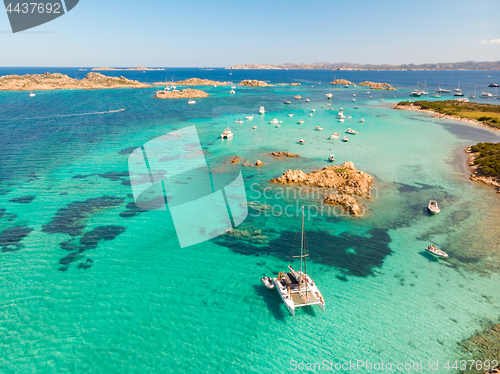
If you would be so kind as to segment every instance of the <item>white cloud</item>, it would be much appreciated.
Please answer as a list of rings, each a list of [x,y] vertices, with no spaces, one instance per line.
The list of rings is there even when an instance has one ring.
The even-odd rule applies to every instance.
[[[484,45],[493,44],[500,44],[500,39],[493,39],[489,41],[485,40],[483,40],[479,43]]]

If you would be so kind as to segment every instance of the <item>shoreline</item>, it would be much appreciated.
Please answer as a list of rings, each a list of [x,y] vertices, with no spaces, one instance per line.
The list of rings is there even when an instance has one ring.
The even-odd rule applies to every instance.
[[[497,193],[500,193],[500,184],[495,177],[485,176],[479,173],[479,169],[474,163],[474,162],[479,154],[479,152],[472,152],[471,147],[467,147],[465,151],[468,155],[468,163],[469,169],[471,172],[470,180],[475,181],[479,181],[497,188]]]
[[[488,125],[482,122],[462,117],[456,117],[436,112],[432,110],[428,109],[422,109],[418,107],[412,103],[409,105],[401,106],[396,103],[392,105],[393,109],[400,110],[406,110],[419,112],[432,114],[431,118],[432,117],[447,119],[464,122],[488,128],[496,131],[500,131],[500,129]]]

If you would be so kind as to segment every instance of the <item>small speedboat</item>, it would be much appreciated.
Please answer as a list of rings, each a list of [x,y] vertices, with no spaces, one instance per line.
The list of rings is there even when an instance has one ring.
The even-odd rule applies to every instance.
[[[232,133],[229,128],[230,127],[226,128],[224,132],[221,134],[221,138],[224,139],[229,139],[233,137],[233,133]]]
[[[293,117],[294,114],[293,113],[289,113],[288,116],[289,117]]]
[[[344,118],[339,118],[338,121],[340,122],[344,122]]]
[[[306,102],[310,102],[310,100],[308,99],[306,99]]]
[[[252,120],[253,119],[253,115],[247,115],[246,118],[248,120]]]
[[[303,139],[300,139],[297,141],[298,143],[304,145],[302,144],[306,144],[306,143]]]
[[[240,119],[238,120],[236,120],[235,123],[240,123],[238,124],[244,123],[244,121]]]
[[[324,129],[322,127],[318,126],[316,126],[315,129],[317,131],[321,131]]]
[[[317,110],[314,108],[310,111],[315,112]]]
[[[197,102],[194,100],[190,99],[188,102],[188,104],[194,104]]]
[[[261,114],[264,114],[265,112],[264,106],[261,106],[259,110],[260,115]]]
[[[298,121],[299,124],[303,124],[304,123],[304,119],[303,121],[302,119]]]
[[[448,256],[448,254],[441,250],[436,247],[435,244],[432,244],[425,248],[426,251],[437,257],[442,258],[447,258]]]
[[[350,86],[346,84],[344,87],[347,88]]]
[[[356,96],[356,94],[353,94],[353,96]]]
[[[356,99],[354,98],[351,100],[354,102],[356,102]]]
[[[274,288],[274,284],[271,278],[269,277],[262,277],[261,280],[268,289],[272,289]]]
[[[270,121],[270,124],[278,124],[279,123],[278,119],[274,119]]]
[[[361,118],[360,122],[362,123],[365,122],[364,118]]]
[[[431,200],[428,205],[428,211],[432,214],[436,214],[440,213],[440,207],[439,209],[437,201],[433,200]]]
[[[337,133],[335,133],[331,135],[330,138],[331,139],[335,139],[339,138],[339,134]]]
[[[348,119],[352,119],[352,116],[349,115],[347,118]]]
[[[284,101],[284,104],[291,104],[291,101]]]
[[[281,125],[280,124],[276,124],[275,127],[279,128]]]
[[[327,159],[331,162],[335,161],[335,158],[333,154],[331,154],[329,158]]]
[[[352,134],[354,135],[358,133],[358,132],[350,128],[349,127],[346,131],[346,133]]]
[[[313,113],[310,113],[309,116],[312,117],[313,117]]]
[[[331,99],[333,95],[331,93],[327,93],[326,96],[328,99]]]
[[[36,96],[36,94],[35,94],[31,92],[30,92],[29,96],[32,97]]]
[[[348,142],[349,140],[347,136],[344,136],[342,140],[345,142]]]
[[[253,129],[257,129],[257,126],[253,126]]]
[[[299,95],[297,95],[293,98],[297,99],[301,99],[302,97]]]
[[[235,90],[231,90],[230,93],[231,94],[235,94]]]
[[[332,104],[330,103],[325,104],[328,106],[329,106]]]

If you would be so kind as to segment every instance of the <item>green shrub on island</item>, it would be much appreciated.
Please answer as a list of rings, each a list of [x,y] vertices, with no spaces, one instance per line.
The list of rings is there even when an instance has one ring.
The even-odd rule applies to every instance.
[[[486,125],[497,128],[500,128],[500,105],[486,104],[471,102],[463,102],[454,100],[434,101],[423,101],[419,100],[414,102],[403,101],[396,104],[401,107],[407,107],[414,106],[422,110],[430,110],[437,113],[481,122]]]
[[[479,152],[479,156],[475,159],[474,163],[481,166],[482,172],[488,176],[499,177],[500,175],[500,143],[479,143],[471,147],[471,152]]]

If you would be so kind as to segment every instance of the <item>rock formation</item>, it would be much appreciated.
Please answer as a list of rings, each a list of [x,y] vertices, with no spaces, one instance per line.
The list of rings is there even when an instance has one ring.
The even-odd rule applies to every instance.
[[[205,79],[195,78],[190,78],[185,80],[173,82],[156,82],[153,84],[158,85],[167,85],[165,86],[173,85],[177,86],[188,85],[218,85],[216,86],[222,85],[226,85],[230,83],[228,82],[222,82]]]
[[[271,180],[270,182],[285,184],[293,184],[297,183],[301,186],[314,187],[325,189],[335,189],[338,194],[332,194],[328,191],[324,200],[325,204],[340,205],[352,215],[357,216],[361,214],[362,206],[354,197],[345,195],[359,195],[357,196],[369,195],[371,185],[373,181],[373,177],[367,173],[357,170],[352,162],[346,162],[339,166],[335,166],[325,167],[320,170],[316,170],[308,174],[305,173],[300,170],[287,170],[281,177]]]
[[[338,79],[331,82],[329,83],[332,85],[353,85],[354,83],[344,79]]]
[[[255,166],[261,166],[265,164],[261,161],[259,160],[257,160],[255,164]]]
[[[346,211],[354,216],[359,216],[362,212],[362,206],[356,199],[351,196],[347,195],[329,195],[325,198],[324,202],[328,204],[335,205],[340,205]]]
[[[288,152],[278,151],[280,152],[271,152],[271,156],[272,155],[276,157],[300,157],[299,155]]]
[[[233,158],[232,156],[231,163],[232,164],[234,164],[240,162],[240,157],[238,156],[234,156]]]
[[[134,88],[146,88],[151,86],[137,81],[128,79],[124,77],[109,77],[99,73],[89,72],[81,81],[59,73],[51,73],[27,75],[22,76],[16,75],[9,75],[0,77],[0,90],[25,90],[29,91],[42,90],[67,89],[99,89],[127,87]]]
[[[270,84],[269,84],[263,81],[253,80],[244,80],[237,85],[242,86],[261,87],[271,87],[274,85]]]
[[[367,81],[357,84],[360,86],[366,86],[370,88],[371,89],[390,90],[397,90],[389,84],[385,83],[378,83]]]
[[[180,91],[160,91],[155,94],[154,98],[165,99],[170,99],[191,98],[202,98],[210,96],[210,95],[203,91],[195,89],[184,89]]]

